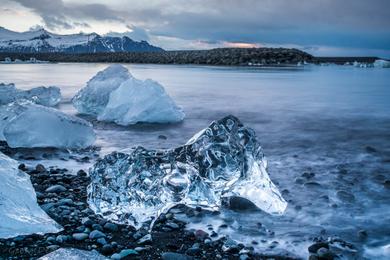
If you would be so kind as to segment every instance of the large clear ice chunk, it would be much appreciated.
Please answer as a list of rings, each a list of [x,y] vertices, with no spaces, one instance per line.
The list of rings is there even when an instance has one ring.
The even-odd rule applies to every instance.
[[[0,238],[6,238],[35,233],[41,233],[39,234],[59,232],[62,228],[41,209],[37,203],[35,192],[28,175],[18,169],[18,163],[0,152]]]
[[[114,122],[121,125],[126,125],[135,124],[139,122],[158,123],[172,123],[182,121],[185,116],[181,108],[179,108],[167,93],[162,85],[150,79],[144,81],[134,78],[127,69],[123,65],[114,64],[99,72],[88,82],[86,86],[78,92],[72,100],[74,106],[80,113],[90,115],[95,117],[100,121]]]
[[[24,147],[28,148],[37,147],[74,148],[84,148],[93,144],[96,137],[92,125],[88,122],[80,118],[66,114],[55,109],[35,104],[29,101],[24,100],[11,103],[0,107],[0,140],[6,141],[11,148]]]
[[[61,100],[61,92],[59,88],[54,86],[45,87],[43,86],[37,87],[27,90],[21,90],[16,88],[14,84],[8,84],[0,83],[0,105],[8,104],[15,101],[24,99],[25,100],[29,100],[37,104],[45,106],[56,106]]]
[[[184,204],[190,207],[195,207],[199,206],[205,209],[216,210],[220,208],[223,197],[236,196],[244,197],[252,202],[259,208],[271,214],[282,214],[288,205],[272,182],[266,170],[267,164],[261,148],[253,130],[242,125],[238,119],[233,116],[228,116],[220,120],[212,122],[207,128],[199,132],[184,145],[174,149],[161,151],[153,150],[147,150],[141,147],[134,148],[126,152],[114,152],[97,161],[90,171],[92,181],[88,188],[88,202],[91,209],[114,222],[129,224],[139,228],[146,222],[156,220],[160,214],[179,204]]]
[[[102,113],[96,118],[101,121],[109,121],[114,122],[120,125],[125,125],[134,124],[139,122],[158,123],[170,123],[179,122],[183,120],[185,116],[181,108],[178,107],[172,99],[166,92],[163,86],[157,82],[149,79],[142,81],[135,78],[130,78],[124,82],[115,90],[110,95],[109,100],[105,108]]]
[[[86,86],[83,88],[73,97],[72,102],[74,106],[78,111],[79,113],[84,114],[91,115],[97,117],[105,108],[109,100],[110,93],[119,87],[123,82],[132,77],[128,70],[123,66],[118,64],[114,64],[99,72],[92,78],[88,81]]]

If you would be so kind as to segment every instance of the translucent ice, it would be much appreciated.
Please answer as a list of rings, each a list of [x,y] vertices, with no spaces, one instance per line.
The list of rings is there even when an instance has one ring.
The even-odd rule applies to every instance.
[[[94,260],[100,260],[109,259],[95,251],[88,251],[72,248],[61,248],[39,258],[39,260],[89,260],[93,259]]]
[[[104,70],[97,73],[93,78],[88,81],[86,86],[79,91],[73,98],[72,101],[74,106],[80,113],[95,116],[99,115],[103,111],[109,100],[110,93],[119,87],[121,83],[132,77],[128,70],[122,65],[115,64],[108,67]]]
[[[29,100],[37,104],[48,106],[54,106],[58,104],[61,100],[61,93],[59,88],[54,86],[46,87],[42,86],[30,89],[31,90],[21,90],[16,88],[14,84],[6,84],[0,83],[0,105],[8,104],[17,100],[26,99],[24,100]]]
[[[138,228],[144,223],[151,220],[156,220],[160,214],[166,212],[172,207],[178,204],[184,204],[190,207],[198,206],[211,210],[217,210],[221,205],[221,198],[231,196],[240,196],[252,201],[257,207],[271,214],[279,214],[283,213],[287,205],[277,188],[270,179],[266,171],[266,161],[253,130],[242,125],[238,119],[232,116],[228,116],[218,121],[212,122],[209,127],[201,131],[188,141],[185,145],[171,150],[161,151],[147,150],[141,147],[134,148],[127,152],[114,152],[97,161],[90,173],[92,181],[88,189],[88,203],[95,212],[113,221],[120,223],[130,224]]]
[[[150,79],[143,81],[134,78],[130,78],[124,82],[115,90],[110,95],[109,102],[101,114],[97,118],[102,121],[111,121],[121,125],[125,125],[134,124],[139,122],[160,123],[169,123],[182,121],[184,118],[184,113],[175,103],[165,91],[163,86],[156,82]]]
[[[95,140],[95,134],[90,123],[74,116],[67,115],[55,109],[38,105],[28,101],[22,100],[0,107],[0,140],[6,141],[9,146],[13,148],[20,147],[45,147],[68,148],[83,148],[92,145]]]
[[[379,68],[390,68],[390,61],[385,60],[377,59],[373,64],[374,67]]]
[[[18,163],[14,160],[6,156],[0,152],[0,225],[0,237],[3,238],[14,237],[20,235],[25,235],[35,233],[52,233],[61,231],[61,227],[42,210],[37,203],[35,192],[28,175],[18,169]]]
[[[183,112],[174,102],[159,83],[151,80],[142,81],[133,77],[125,67],[115,64],[96,74],[87,84],[87,86],[80,90],[72,100],[73,104],[80,113],[95,116],[99,120],[113,122],[122,125],[134,124],[138,122],[163,123],[177,122],[183,120],[184,116]]]

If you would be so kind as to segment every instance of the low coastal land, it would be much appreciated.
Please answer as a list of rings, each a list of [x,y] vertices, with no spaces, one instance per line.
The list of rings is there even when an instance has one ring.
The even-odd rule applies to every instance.
[[[16,53],[0,52],[0,60],[4,60],[9,57],[12,60],[18,59],[23,61],[28,60],[32,57],[38,60],[52,62],[89,62],[93,63],[97,62],[112,63],[133,63],[156,64],[189,64],[210,65],[233,66],[281,66],[296,65],[299,63],[316,63],[314,64],[327,63],[343,64],[350,62],[373,63],[379,57],[316,57],[298,49],[280,48],[217,48],[219,49],[203,50],[162,51],[160,52],[111,52],[89,53],[61,53],[57,52],[47,53]]]

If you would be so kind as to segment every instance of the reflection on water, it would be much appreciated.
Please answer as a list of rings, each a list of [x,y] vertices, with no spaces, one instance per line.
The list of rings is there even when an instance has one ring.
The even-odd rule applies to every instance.
[[[245,243],[259,242],[255,247],[273,253],[287,251],[296,256],[307,257],[307,246],[314,237],[338,236],[355,244],[368,257],[384,257],[389,254],[390,234],[390,152],[390,69],[363,69],[337,66],[284,69],[244,69],[238,68],[156,65],[126,65],[137,78],[151,78],[162,83],[170,94],[186,113],[187,117],[183,123],[170,125],[140,125],[124,127],[93,121],[98,137],[97,145],[101,154],[138,145],[142,145],[148,148],[167,148],[183,144],[195,133],[206,126],[212,121],[233,113],[246,125],[254,128],[268,158],[270,174],[289,203],[286,215],[274,218],[261,212],[237,212],[225,210],[218,216],[204,217],[198,221],[192,220],[190,227],[202,227],[207,230],[206,224],[213,224],[220,234],[227,234]],[[55,85],[60,86],[65,99],[58,108],[69,113],[76,113],[70,102],[71,97],[98,71],[108,66],[104,64],[11,64],[0,66],[0,82],[14,82],[18,88],[28,88],[40,85]],[[92,162],[75,161],[71,159],[67,161],[54,159],[44,161],[47,165],[60,164],[66,167],[88,167]],[[218,228],[223,223],[227,223],[228,228]],[[164,134],[168,139],[157,138]]]

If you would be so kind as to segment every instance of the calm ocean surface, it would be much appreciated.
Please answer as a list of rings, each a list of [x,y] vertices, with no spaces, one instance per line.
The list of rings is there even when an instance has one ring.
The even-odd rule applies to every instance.
[[[287,253],[294,256],[307,257],[307,248],[313,237],[321,236],[326,237],[337,236],[356,245],[361,255],[379,259],[390,255],[390,189],[388,185],[390,178],[390,69],[358,68],[347,66],[309,66],[292,68],[268,69],[223,67],[156,65],[125,65],[135,77],[142,79],[151,78],[161,83],[176,102],[185,110],[186,117],[183,123],[168,125],[140,125],[125,127],[93,121],[98,137],[96,145],[101,148],[100,155],[113,151],[140,145],[149,148],[168,148],[183,144],[193,135],[211,122],[229,114],[236,115],[244,124],[254,128],[268,158],[269,173],[289,203],[286,215],[274,218],[261,212],[247,212],[243,213],[224,210],[221,215],[189,220],[188,228],[214,224],[217,231],[220,224],[227,223],[230,227],[217,232],[249,244],[252,240],[265,241],[254,247],[269,253]],[[105,68],[108,64],[4,64],[0,65],[0,82],[15,83],[18,88],[26,89],[42,85],[54,85],[61,88],[63,100],[58,108],[66,113],[77,114],[69,100],[96,73]],[[41,161],[46,165],[58,165],[70,168],[89,168],[89,164],[54,159]],[[360,230],[367,230],[368,237],[364,240],[357,235]],[[346,193],[353,196],[352,200],[338,195]],[[167,140],[158,139],[159,134],[167,136]],[[305,173],[314,173],[313,177],[307,179]],[[258,222],[262,224],[268,231],[259,228]]]

